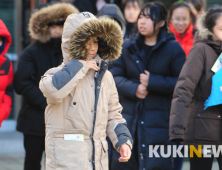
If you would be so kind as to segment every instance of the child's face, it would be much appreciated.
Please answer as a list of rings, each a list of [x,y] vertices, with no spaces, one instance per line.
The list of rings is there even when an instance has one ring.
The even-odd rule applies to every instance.
[[[138,3],[139,2],[133,2],[135,3],[131,2],[128,2],[125,7],[124,10],[124,15],[127,22],[132,23],[136,23],[137,19],[141,9]]]
[[[98,39],[96,38],[90,38],[87,43],[86,46],[87,51],[88,49],[88,55],[89,53],[88,58],[87,60],[93,59],[97,53],[98,51]]]
[[[59,25],[53,25],[49,27],[51,37],[54,38],[60,38],[62,35],[63,30],[63,26]]]
[[[213,32],[216,37],[217,37],[219,41],[222,41],[222,13],[219,18],[216,20],[216,24],[213,28]]]

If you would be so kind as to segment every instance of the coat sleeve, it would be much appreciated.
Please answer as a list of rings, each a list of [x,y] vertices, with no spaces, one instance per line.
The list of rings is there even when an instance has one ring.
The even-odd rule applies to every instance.
[[[118,151],[120,146],[125,143],[126,143],[130,146],[131,150],[132,148],[133,141],[130,133],[126,125],[126,121],[125,120],[122,116],[121,114],[122,108],[121,104],[120,106],[117,90],[114,81],[112,77],[111,89],[110,92],[110,96],[108,104],[108,119],[107,130],[107,134],[111,141],[114,147]]]
[[[139,85],[140,84],[128,79],[126,75],[126,70],[127,70],[125,66],[125,62],[123,58],[124,55],[126,55],[126,53],[124,49],[123,48],[123,53],[121,57],[119,57],[116,61],[112,61],[112,63],[110,63],[110,70],[114,78],[116,85],[117,88],[120,95],[133,99],[137,99],[135,95],[137,89]]]
[[[180,50],[182,51],[176,55],[171,63],[170,69],[172,70],[172,77],[170,77],[159,75],[151,74],[150,72],[149,79],[147,90],[150,91],[158,92],[163,94],[172,95],[181,70],[185,61],[185,55],[184,51]]]
[[[2,104],[3,104],[2,108],[4,109],[1,110],[0,117],[0,128],[1,126],[1,122],[6,119],[7,119],[11,111],[12,102],[13,88],[12,82],[13,80],[13,66],[11,62],[10,61],[10,66],[8,76],[8,80],[7,85],[4,96],[3,95],[3,100]]]
[[[81,60],[74,59],[65,65],[66,64],[63,64],[56,68],[51,69],[46,72],[40,81],[40,82],[39,86],[42,92],[47,99],[47,103],[50,104],[54,104],[61,103],[64,98],[70,94],[73,89],[74,88],[75,88],[79,81],[80,80],[85,76],[89,69],[88,65],[85,61]]]
[[[189,106],[192,101],[195,89],[201,77],[204,65],[204,53],[202,49],[201,50],[199,46],[195,46],[190,52],[186,61],[183,67],[177,83],[175,89],[172,102],[170,117],[170,125],[169,130],[170,140],[173,141],[179,142],[183,140],[184,138],[184,133],[186,125],[187,115],[189,108]]]
[[[36,85],[34,81],[35,77],[34,76],[36,72],[34,64],[34,62],[32,59],[32,54],[30,51],[26,50],[25,50],[20,57],[20,60],[19,58],[17,69],[15,73],[14,80],[13,84],[14,84],[15,91],[19,94],[24,96],[30,104],[40,107],[41,109],[45,109],[46,105],[46,100],[42,93],[38,87],[38,85]]]
[[[4,97],[3,101],[5,110],[6,114],[5,119],[7,119],[10,113],[12,104],[13,87],[12,83],[13,79],[13,66],[11,62],[10,63],[10,67],[8,77],[8,81],[7,86]]]

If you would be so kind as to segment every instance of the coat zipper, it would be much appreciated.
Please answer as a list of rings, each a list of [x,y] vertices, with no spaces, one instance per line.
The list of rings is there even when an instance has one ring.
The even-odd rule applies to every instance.
[[[91,138],[92,140],[93,154],[92,158],[93,170],[95,169],[95,149],[93,137],[95,125],[96,118],[97,106],[96,97],[97,85],[97,81],[96,81],[99,75],[99,70],[97,73],[96,71],[94,76],[95,86],[95,97],[94,112],[93,127]],[[97,62],[97,66],[100,66],[98,64]]]
[[[141,160],[143,160],[143,154],[141,153],[140,152]]]
[[[95,170],[95,149],[93,137],[95,125],[96,117],[96,88],[97,86],[96,77],[94,81],[95,81],[95,97],[94,112],[93,127],[92,133],[91,137],[92,141],[93,152],[92,157],[93,170]]]

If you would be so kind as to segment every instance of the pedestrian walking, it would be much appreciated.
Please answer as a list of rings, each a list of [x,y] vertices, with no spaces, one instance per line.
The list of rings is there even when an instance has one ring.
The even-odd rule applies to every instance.
[[[164,145],[166,152],[167,150],[166,145],[170,145],[172,144],[169,140],[169,119],[172,96],[180,72],[185,60],[185,53],[177,41],[175,41],[175,36],[168,31],[167,12],[165,6],[160,3],[156,2],[154,3],[148,3],[144,5],[140,13],[137,23],[138,29],[139,31],[135,38],[126,40],[124,43],[121,57],[112,63],[110,70],[114,77],[118,92],[122,96],[121,103],[123,107],[122,115],[126,120],[134,141],[134,145],[131,158],[127,163],[121,164],[117,161],[118,154],[114,149],[111,165],[111,170],[154,170],[173,170],[173,162],[172,157],[166,158],[149,157],[149,146],[152,145]],[[156,151],[160,154],[160,148]]]
[[[222,7],[218,8],[212,8],[199,20],[198,27],[199,32],[196,34],[194,46],[190,52],[186,61],[183,67],[176,86],[175,89],[172,102],[172,106],[170,116],[170,140],[172,141],[181,142],[186,145],[193,145],[197,148],[198,145],[215,145],[217,146],[222,144],[221,131],[222,104],[209,107],[205,109],[205,102],[211,94],[211,89],[214,89],[212,78],[215,73],[212,68],[222,52],[222,36],[221,32],[222,22]],[[214,158],[211,154],[209,158],[199,158],[194,153],[194,157],[190,159],[190,169],[193,170],[202,169],[207,170],[211,170]],[[220,170],[222,169],[222,154],[217,159],[219,164]],[[216,87],[219,91],[217,93],[221,92],[221,85]],[[203,150],[202,154],[204,154]]]
[[[178,41],[184,50],[186,54],[187,57],[188,55],[190,50],[192,49],[193,45],[194,36],[197,30],[194,26],[193,23],[194,18],[190,8],[188,4],[185,2],[177,2],[172,5],[172,6],[169,13],[169,19],[170,21],[169,26],[170,30],[176,37],[176,41]]]
[[[106,139],[106,135],[108,135],[115,149],[119,152],[118,159],[119,162],[127,162],[131,156],[132,140],[131,134],[127,128],[125,119],[121,116],[122,107],[119,103],[118,96],[114,80],[111,73],[107,70],[108,64],[104,61],[117,59],[121,52],[121,47],[123,39],[120,26],[113,20],[109,18],[102,18],[98,19],[92,14],[87,12],[69,15],[65,23],[62,38],[62,47],[64,62],[58,67],[48,70],[43,76],[40,82],[40,88],[47,100],[48,105],[45,112],[46,132],[46,170],[59,169],[63,170],[67,169],[80,170],[108,170],[108,145]]]
[[[7,52],[12,42],[11,36],[7,28],[3,22],[4,21],[0,20],[0,83],[0,128],[1,126],[2,121],[3,121],[8,118],[9,115],[11,110],[12,104],[12,100],[13,88],[12,84],[13,78],[13,67],[12,63],[6,55]]]
[[[24,170],[40,170],[41,168],[40,164],[43,152],[45,149],[45,130],[44,115],[45,109],[47,105],[46,100],[39,88],[39,82],[42,75],[49,69],[53,67],[56,67],[62,63],[61,38],[63,27],[66,17],[70,14],[74,13],[78,13],[78,10],[70,4],[64,3],[58,3],[41,9],[37,12],[32,15],[30,19],[29,26],[30,36],[36,40],[32,43],[24,50],[19,59],[17,69],[15,73],[14,86],[17,93],[23,96],[22,108],[20,110],[17,122],[17,130],[24,134],[24,146],[26,153],[25,157]]]

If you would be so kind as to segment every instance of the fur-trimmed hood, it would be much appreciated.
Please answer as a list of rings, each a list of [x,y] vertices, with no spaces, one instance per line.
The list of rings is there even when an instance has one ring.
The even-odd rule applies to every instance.
[[[11,34],[9,32],[6,26],[0,18],[0,36],[5,38],[5,45],[4,49],[0,55],[0,67],[6,60],[7,59],[3,56],[7,53],[9,46],[10,48],[10,46],[12,42]]]
[[[99,54],[102,60],[113,60],[117,59],[120,55],[122,49],[123,37],[120,26],[113,20],[109,18],[103,17],[97,19],[94,15],[88,12],[84,12],[77,14],[72,14],[68,16],[64,26],[62,38],[62,48],[64,60],[65,64],[66,63],[73,58],[81,60],[86,60],[88,56],[88,52],[86,48],[86,44],[89,39],[93,37],[98,37],[99,41]]]
[[[34,13],[31,17],[29,23],[29,28],[30,34],[33,39],[36,39],[43,43],[45,43],[50,40],[51,36],[50,35],[49,28],[48,24],[50,23],[62,21],[65,21],[66,19],[70,14],[77,13],[79,12],[77,8],[76,9],[73,5],[66,3],[56,3],[58,4],[51,5],[47,7],[45,7]]]
[[[210,36],[213,40],[218,40],[216,36],[204,26],[204,24],[206,13],[202,14],[202,16],[198,19],[197,23],[197,27],[199,31],[198,37],[199,36],[202,40],[206,40],[209,39]]]
[[[201,14],[203,15],[198,19],[197,24],[198,30],[196,34],[195,33],[194,41],[194,45],[196,45],[198,43],[204,43],[210,46],[215,50],[217,54],[220,54],[222,51],[222,42],[218,40],[216,36],[209,30],[204,26],[204,22],[206,13],[205,14]]]

